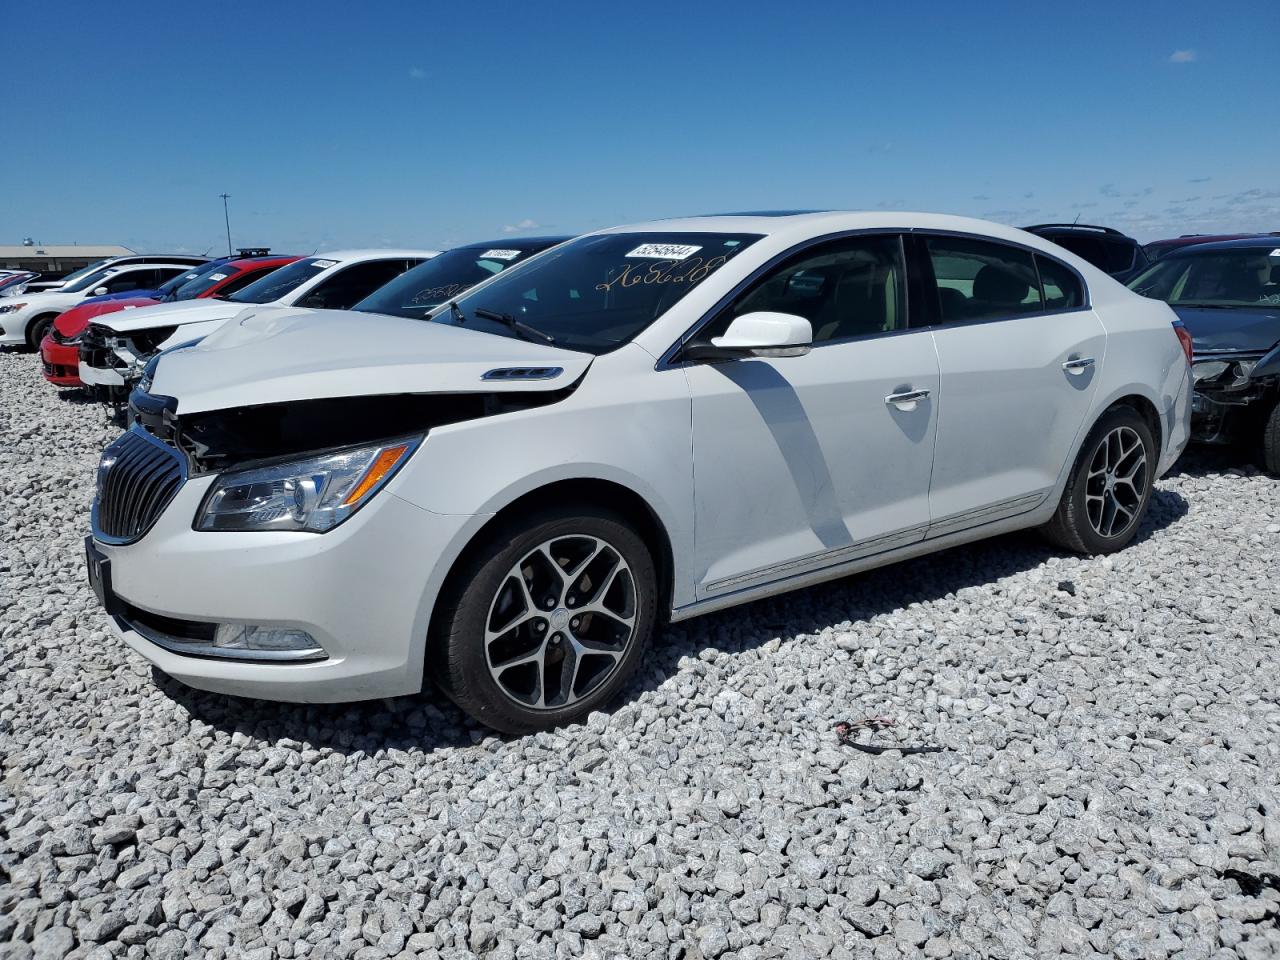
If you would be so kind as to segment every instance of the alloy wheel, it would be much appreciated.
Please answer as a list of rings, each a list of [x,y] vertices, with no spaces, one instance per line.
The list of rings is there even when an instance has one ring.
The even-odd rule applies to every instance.
[[[1140,435],[1130,426],[1118,426],[1107,433],[1097,447],[1091,459],[1084,492],[1086,513],[1091,526],[1099,536],[1110,539],[1125,534],[1138,519],[1148,481],[1148,463],[1146,450]]]
[[[561,709],[585,698],[606,681],[629,650],[635,634],[637,599],[634,575],[620,552],[603,539],[586,535],[569,535],[546,540],[528,552],[503,578],[490,605],[485,625],[485,656],[491,676],[504,695],[524,707],[542,710]]]

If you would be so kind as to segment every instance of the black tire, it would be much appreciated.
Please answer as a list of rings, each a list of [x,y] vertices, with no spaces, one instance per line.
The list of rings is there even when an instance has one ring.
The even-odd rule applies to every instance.
[[[1087,555],[1107,554],[1120,550],[1134,538],[1149,504],[1158,454],[1149,424],[1135,409],[1122,404],[1106,411],[1091,430],[1081,447],[1054,517],[1040,529],[1046,538],[1062,548]],[[1145,461],[1142,478],[1111,487],[1103,478],[1100,492],[1098,478],[1090,479],[1099,462],[1098,458],[1108,456],[1102,445],[1118,435],[1121,439],[1135,435],[1140,442]],[[1115,520],[1108,534],[1107,493],[1114,505],[1131,490],[1135,491],[1131,502],[1109,507]],[[1133,510],[1131,519],[1123,515],[1123,510]]]
[[[623,516],[606,509],[585,506],[541,510],[495,530],[461,559],[443,591],[428,645],[427,671],[459,707],[480,722],[505,733],[523,734],[571,723],[608,703],[627,679],[648,647],[656,620],[657,586],[654,560],[643,539]],[[606,609],[579,615],[568,624],[575,602],[598,606],[606,600],[604,595],[625,614],[619,619]],[[580,649],[580,639],[592,645],[575,671],[569,654]],[[536,656],[536,663],[490,669],[490,659],[501,663]],[[547,543],[559,569],[532,555]],[[604,544],[593,561],[574,566],[594,548],[591,541]],[[499,617],[514,610],[517,627],[507,627]],[[626,641],[618,639],[625,630],[626,609],[631,611],[630,636]],[[545,596],[532,611],[526,605],[536,592]],[[628,572],[633,590],[628,594],[624,569]],[[568,578],[557,576],[566,568],[573,572]],[[489,640],[489,626],[496,626],[494,639]],[[548,594],[558,588],[558,600]],[[582,637],[574,637],[582,622]]]
[[[26,338],[28,347],[34,351],[39,352],[41,342],[56,318],[57,314],[45,314],[35,318],[27,325]]]
[[[1263,425],[1262,438],[1262,465],[1267,472],[1273,475],[1280,476],[1280,402],[1277,402],[1272,408]]]

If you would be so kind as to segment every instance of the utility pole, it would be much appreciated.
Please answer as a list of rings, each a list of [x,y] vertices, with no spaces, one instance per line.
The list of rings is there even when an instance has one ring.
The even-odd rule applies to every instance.
[[[230,194],[224,193],[218,195],[223,199],[224,205],[224,218],[226,225],[226,232],[228,248],[228,256],[231,256],[233,252],[232,249],[229,222],[229,215],[227,203]]]

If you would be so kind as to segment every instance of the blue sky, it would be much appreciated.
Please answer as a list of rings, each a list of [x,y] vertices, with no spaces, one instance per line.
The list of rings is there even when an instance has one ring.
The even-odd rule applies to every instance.
[[[10,121],[0,160],[5,199],[0,242],[121,242],[139,250],[224,247],[220,192],[229,192],[234,243],[269,245],[282,252],[366,245],[440,246],[516,233],[571,232],[648,218],[729,210],[780,208],[916,209],[976,215],[1014,224],[1075,219],[1118,226],[1144,240],[1190,232],[1280,229],[1280,122],[1275,109],[1280,60],[1280,4],[1273,0],[1141,3],[912,2],[631,4],[561,3],[308,2],[304,4],[75,3],[28,14],[36,26],[10,38],[5,63]]]

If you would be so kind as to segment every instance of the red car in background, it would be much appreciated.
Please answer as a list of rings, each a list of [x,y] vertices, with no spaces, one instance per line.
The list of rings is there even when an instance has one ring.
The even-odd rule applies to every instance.
[[[83,387],[79,375],[79,339],[91,320],[104,314],[155,305],[159,303],[208,298],[224,298],[264,275],[299,259],[295,256],[255,256],[221,263],[211,270],[202,271],[162,299],[145,297],[89,302],[66,311],[58,316],[41,344],[41,356],[44,375],[49,382],[60,387]]]

